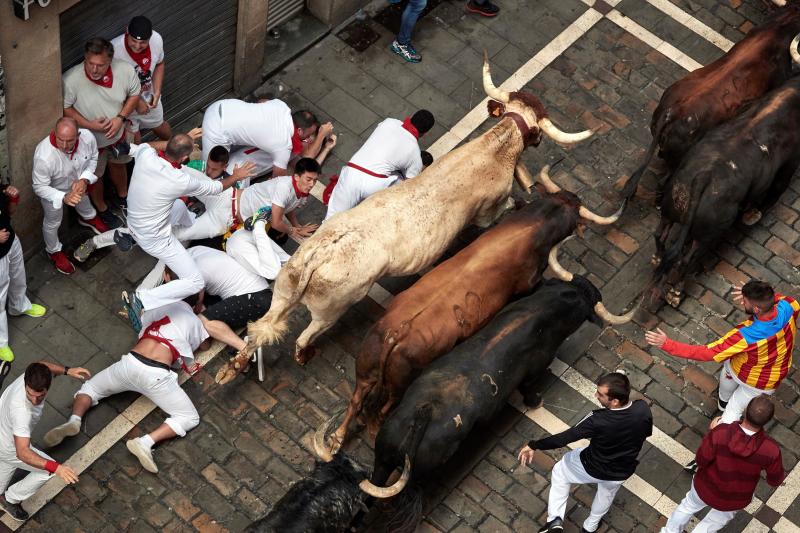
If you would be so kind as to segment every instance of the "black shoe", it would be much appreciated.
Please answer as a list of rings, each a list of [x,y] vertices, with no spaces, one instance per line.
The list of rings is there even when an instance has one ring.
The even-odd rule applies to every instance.
[[[4,494],[0,498],[0,506],[13,518],[18,521],[24,521],[28,520],[30,516],[28,512],[24,510],[20,504],[13,504],[7,501]]]
[[[694,474],[697,472],[697,468],[698,468],[695,460],[693,460],[682,467],[688,472],[692,472],[690,473]]]
[[[98,215],[103,222],[109,229],[113,229],[121,227],[121,222],[119,218],[113,213],[109,209],[105,209],[107,210],[98,213]]]
[[[481,15],[487,17],[492,17],[496,16],[499,12],[499,7],[493,4],[487,0],[482,4],[478,4],[473,1],[475,0],[469,0],[466,5],[466,10],[469,12]]]
[[[724,411],[726,408],[728,404],[728,402],[718,399],[718,404],[717,402],[718,410],[720,411]]]
[[[253,215],[245,220],[243,224],[244,229],[249,231],[253,231],[256,222],[259,221],[269,222],[271,215],[271,208],[261,208]]]
[[[116,244],[121,251],[126,252],[132,249],[135,244],[133,237],[127,233],[123,233],[117,230],[114,233],[113,237]]]
[[[563,524],[563,520],[559,517],[557,517],[552,520],[546,523],[539,531],[539,533],[561,533],[564,531]]]
[[[108,147],[114,159],[119,159],[130,154],[130,143],[123,141]]]

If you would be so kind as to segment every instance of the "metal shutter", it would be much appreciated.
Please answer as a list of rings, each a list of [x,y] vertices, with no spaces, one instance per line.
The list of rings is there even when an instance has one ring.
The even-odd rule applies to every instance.
[[[304,6],[304,0],[270,0],[269,3],[268,14],[267,29],[271,29],[279,25],[292,17],[301,11]]]
[[[174,125],[180,123],[233,88],[238,0],[183,0],[179,2],[165,2],[161,0],[83,0],[60,15],[62,71],[83,60],[83,44],[91,37],[100,36],[110,40],[122,33],[131,17],[142,14],[151,19],[155,30],[161,34],[164,41],[166,70],[163,91],[166,118]]]

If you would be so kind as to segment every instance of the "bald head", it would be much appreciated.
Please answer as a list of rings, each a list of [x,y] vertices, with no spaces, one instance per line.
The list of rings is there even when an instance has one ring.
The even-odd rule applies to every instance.
[[[78,125],[76,120],[72,118],[68,117],[62,117],[58,119],[55,126],[55,130],[57,134],[62,134],[65,136],[69,135],[69,136],[73,137],[77,136],[78,132]]]
[[[745,414],[745,420],[752,425],[759,429],[768,423],[772,418],[774,414],[774,405],[767,395],[761,395],[752,399],[747,406]]]
[[[193,149],[193,140],[188,134],[176,134],[168,141],[165,153],[166,157],[175,162],[181,162],[184,158],[189,156]]]

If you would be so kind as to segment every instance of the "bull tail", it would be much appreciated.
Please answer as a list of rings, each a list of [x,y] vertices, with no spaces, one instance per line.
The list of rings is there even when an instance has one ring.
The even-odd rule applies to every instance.
[[[644,156],[642,163],[634,172],[626,183],[622,191],[622,196],[626,202],[632,198],[638,188],[638,184],[642,176],[651,163],[653,156],[658,145],[658,131],[656,131],[650,144]]]
[[[695,215],[699,206],[701,197],[707,186],[710,181],[710,174],[703,174],[692,182],[690,190],[690,201],[685,221],[681,225],[678,237],[665,251],[664,256],[656,272],[656,276],[659,277],[667,275],[677,259],[678,259],[683,249],[694,222]]]
[[[260,319],[248,325],[248,338],[252,347],[275,344],[281,341],[288,328],[288,320],[290,312],[299,302],[307,287],[312,275],[323,262],[316,258],[326,257],[325,248],[312,248],[294,264],[301,265],[298,282],[292,282],[292,276],[296,271],[294,266],[282,269],[279,274],[274,285],[273,298],[268,312]]]

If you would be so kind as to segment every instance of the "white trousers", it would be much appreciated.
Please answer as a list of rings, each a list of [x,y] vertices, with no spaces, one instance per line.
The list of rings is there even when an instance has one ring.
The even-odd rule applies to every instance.
[[[181,241],[187,241],[211,238],[225,234],[233,223],[232,199],[235,191],[234,187],[215,195],[204,196],[200,198],[206,209],[204,213],[193,220],[191,225],[173,223],[173,234]]]
[[[340,172],[338,181],[330,197],[325,220],[340,212],[351,209],[373,194],[389,187],[396,181],[396,177],[379,178],[368,175],[358,170],[344,166]]]
[[[696,491],[693,482],[689,491],[669,518],[665,527],[660,530],[660,533],[683,533],[685,526],[693,516],[695,514],[708,506],[699,496]],[[711,508],[705,517],[698,524],[693,531],[695,533],[713,533],[721,530],[727,523],[733,519],[737,511],[721,511]]]
[[[106,368],[84,383],[76,395],[82,394],[91,397],[93,407],[103,398],[125,391],[134,391],[147,397],[163,411],[170,416],[164,421],[176,434],[182,437],[199,424],[199,414],[186,393],[178,383],[178,376],[176,372],[147,365],[139,361],[132,354],[125,354],[119,361]]]
[[[752,399],[763,394],[772,395],[775,390],[764,390],[753,387],[743,383],[736,378],[731,368],[729,361],[726,360],[720,373],[719,397],[721,401],[728,402],[726,407],[721,417],[721,423],[728,424],[736,422],[742,419],[747,406]]]
[[[45,470],[36,468],[25,463],[18,459],[15,452],[10,453],[0,453],[0,493],[4,493],[7,501],[13,504],[17,504],[29,498],[50,478],[51,474]],[[29,472],[25,477],[10,487],[8,485],[12,477],[17,469],[25,470]],[[48,460],[53,460],[50,456],[31,446],[31,450]]]
[[[63,219],[64,205],[58,208],[54,208],[52,202],[48,200],[41,199],[43,211],[43,216],[42,229],[46,252],[51,254],[62,250],[62,244],[59,239],[58,232]],[[90,201],[88,195],[84,195],[74,208],[83,219],[93,219],[97,214]]]
[[[264,221],[258,221],[252,232],[243,228],[236,231],[226,242],[226,252],[240,264],[250,271],[269,280],[274,280],[277,276],[280,269],[291,257],[267,235]]]
[[[207,161],[209,152],[216,146],[223,146],[227,149],[230,150],[232,144],[224,133],[224,130],[220,113],[221,102],[214,102],[205,111],[202,123],[202,161]]]
[[[608,512],[616,494],[625,480],[615,481],[601,480],[593,477],[586,472],[580,460],[580,454],[584,447],[567,452],[553,467],[549,497],[547,521],[551,521],[557,517],[565,519],[566,506],[572,484],[597,484],[597,491],[591,507],[590,514],[583,523],[583,528],[590,532],[594,532],[598,528],[600,520]]]
[[[9,251],[0,261],[0,347],[8,346],[8,323],[7,314],[19,315],[30,309],[32,305],[26,294],[27,289],[25,267],[23,253],[19,238],[16,235]],[[8,314],[6,309],[8,304]]]
[[[167,241],[154,242],[142,239],[137,241],[141,248],[150,255],[164,262],[178,278],[154,288],[137,290],[137,294],[145,310],[156,308],[182,300],[201,291],[204,286],[203,277],[194,260],[175,236],[171,235]]]

